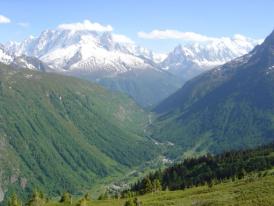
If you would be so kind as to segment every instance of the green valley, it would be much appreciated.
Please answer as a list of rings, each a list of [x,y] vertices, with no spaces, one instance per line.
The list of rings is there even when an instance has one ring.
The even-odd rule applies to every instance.
[[[6,191],[6,196],[17,190],[22,195],[28,193],[34,188],[42,188],[46,193],[55,194],[67,190],[71,192],[82,191],[89,189],[96,183],[101,181],[105,178],[116,177],[124,174],[132,168],[156,157],[159,151],[153,142],[143,137],[143,129],[148,120],[146,113],[126,96],[108,91],[99,86],[77,79],[54,74],[49,74],[26,70],[14,70],[4,65],[0,65],[0,143],[1,165],[5,165],[1,170],[1,191]]]

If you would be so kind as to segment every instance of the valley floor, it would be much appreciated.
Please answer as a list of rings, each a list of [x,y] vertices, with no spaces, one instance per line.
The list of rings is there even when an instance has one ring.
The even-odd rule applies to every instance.
[[[264,177],[259,177],[256,175],[248,176],[241,180],[237,180],[234,182],[230,181],[215,185],[211,189],[207,186],[202,186],[184,190],[176,191],[166,191],[160,192],[156,194],[151,194],[137,197],[142,202],[142,206],[212,206],[223,206],[227,205],[252,206],[274,206],[274,174],[270,172],[270,174]],[[121,199],[119,200],[95,200],[88,203],[88,206],[123,206],[126,200],[127,199]],[[53,202],[49,202],[46,206],[59,206],[66,205],[59,203]],[[75,199],[75,206],[77,201]]]

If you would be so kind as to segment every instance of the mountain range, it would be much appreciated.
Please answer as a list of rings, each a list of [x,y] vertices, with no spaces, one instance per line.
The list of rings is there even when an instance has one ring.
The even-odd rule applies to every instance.
[[[160,141],[169,141],[182,147],[182,151],[186,154],[213,152],[211,153],[218,153],[222,151],[243,148],[247,148],[273,141],[273,107],[274,98],[273,93],[274,85],[273,81],[274,77],[274,32],[272,32],[261,45],[256,46],[251,52],[202,74],[187,82],[182,88],[158,105],[154,110],[158,114],[158,118],[151,127],[154,138]]]
[[[93,81],[113,90],[124,92],[130,96],[140,105],[144,107],[155,105],[181,87],[189,79],[213,67],[224,63],[249,52],[260,41],[237,35],[233,38],[223,38],[204,43],[195,43],[183,46],[180,45],[168,54],[158,54],[136,44],[122,35],[114,34],[111,32],[98,32],[86,30],[77,30],[58,28],[53,30],[46,30],[37,37],[30,37],[21,42],[8,42],[5,46],[5,53],[15,58],[26,56],[38,59],[46,64],[47,68],[41,67],[46,71],[55,72],[67,75],[75,76]]]
[[[7,64],[5,65],[10,65],[12,68],[19,69],[23,68],[32,70],[41,71],[51,71],[51,68],[45,63],[38,59],[34,57],[23,55],[25,54],[19,55],[17,56],[9,53],[4,46],[0,44],[0,63]]]
[[[84,78],[103,85],[109,89],[121,91],[134,98],[136,102],[143,106],[150,106],[162,100],[181,86],[181,82],[173,75],[160,69],[156,64],[160,56],[144,48],[136,46],[133,42],[122,42],[120,37],[110,32],[99,32],[84,30],[79,31],[63,29],[58,29],[54,30],[47,30],[41,33],[39,37],[35,38],[31,37],[20,43],[9,42],[6,46],[6,50],[11,54],[15,56],[25,55],[35,57],[46,63],[50,67],[53,72]]]
[[[181,78],[184,82],[194,77],[203,72],[225,63],[250,52],[254,47],[262,42],[262,40],[257,40],[245,37],[241,35],[235,35],[231,38],[226,37],[213,39],[205,42],[198,42],[181,46],[183,45],[178,45],[173,51],[169,53],[167,57],[160,63],[161,68],[162,68]]]

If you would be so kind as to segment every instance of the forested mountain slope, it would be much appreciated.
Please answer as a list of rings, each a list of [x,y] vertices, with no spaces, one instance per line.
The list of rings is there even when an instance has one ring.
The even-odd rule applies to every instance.
[[[131,99],[126,96],[108,91],[99,86],[80,80],[55,74],[49,74],[27,70],[14,70],[7,66],[0,64],[0,151],[1,171],[0,182],[1,200],[6,193],[16,189],[23,193],[35,188],[39,188],[52,193],[65,190],[73,192],[89,188],[96,182],[106,177],[124,174],[130,168],[153,158],[157,152],[156,145],[143,137],[143,129],[148,120],[146,113],[135,104]]]
[[[273,125],[274,105],[274,31],[262,44],[258,46],[248,54],[243,56],[203,74],[202,74],[186,83],[181,89],[158,105],[154,110],[158,114],[158,118],[150,128],[155,139],[169,141],[181,146],[184,152],[187,150],[198,153],[204,153],[208,152],[218,153],[222,151],[231,149],[252,147],[256,145],[273,141],[273,135],[274,129]]]

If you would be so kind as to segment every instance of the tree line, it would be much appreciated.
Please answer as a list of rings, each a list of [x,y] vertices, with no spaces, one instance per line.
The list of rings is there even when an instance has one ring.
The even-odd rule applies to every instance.
[[[129,190],[123,191],[123,196],[128,197],[135,195],[140,195],[161,190],[178,190],[207,184],[210,188],[213,184],[229,179],[242,179],[246,174],[254,172],[261,172],[269,169],[274,166],[274,143],[265,146],[261,146],[255,149],[243,150],[226,152],[215,156],[209,154],[195,158],[188,158],[183,161],[163,170],[158,170],[149,174],[132,185]]]
[[[24,206],[22,205],[29,206],[41,206],[45,205],[50,201],[49,198],[46,197],[43,192],[39,191],[34,191],[26,203],[27,204],[23,204],[23,202],[15,193],[9,198],[8,202],[8,206]],[[71,205],[73,204],[72,199],[72,195],[68,192],[64,192],[61,196],[59,201],[60,203],[64,203],[64,205]],[[91,199],[88,193],[81,198],[77,201],[76,206],[87,206]]]

